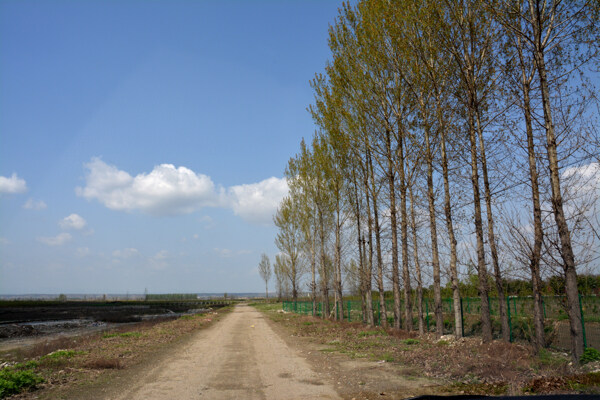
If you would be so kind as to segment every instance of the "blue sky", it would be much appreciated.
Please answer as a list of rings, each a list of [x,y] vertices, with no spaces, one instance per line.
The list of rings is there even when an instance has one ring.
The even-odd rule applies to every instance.
[[[316,129],[306,109],[314,98],[308,82],[317,72],[322,72],[328,58],[327,31],[337,15],[338,1],[15,1],[0,1],[0,294],[37,293],[142,293],[146,287],[149,292],[261,292],[264,286],[255,270],[262,252],[275,256],[272,213],[286,190],[283,171],[290,156],[297,151],[301,137],[310,137]]]

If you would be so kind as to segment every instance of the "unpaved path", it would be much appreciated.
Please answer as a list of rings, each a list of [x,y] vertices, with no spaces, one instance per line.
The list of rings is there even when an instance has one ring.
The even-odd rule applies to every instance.
[[[283,341],[271,328],[260,313],[249,306],[239,305],[221,321],[213,327],[199,333],[191,344],[163,360],[132,382],[131,386],[112,399],[306,399],[340,399],[330,382],[312,370],[306,360],[302,358]]]

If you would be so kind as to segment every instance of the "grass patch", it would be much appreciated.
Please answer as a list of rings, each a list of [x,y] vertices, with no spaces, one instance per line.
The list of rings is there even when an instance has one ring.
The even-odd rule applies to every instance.
[[[330,353],[338,351],[338,349],[334,348],[326,348],[324,349],[323,349],[318,350],[324,353]]]
[[[403,343],[407,345],[415,345],[420,344],[420,341],[416,339],[409,338],[402,341],[402,343]]]
[[[283,305],[281,302],[277,303],[258,302],[254,303],[251,303],[248,305],[254,307],[260,311],[275,311],[282,310]]]
[[[44,379],[38,375],[30,368],[26,365],[32,366],[28,363],[23,364],[18,364],[14,366],[4,368],[0,370],[0,398],[4,398],[21,392],[25,390],[35,388],[40,383],[44,382]]]
[[[600,352],[594,348],[590,347],[589,347],[584,350],[584,351],[580,360],[580,364],[585,364],[591,362],[600,360]]]
[[[395,360],[394,356],[392,354],[388,353],[384,353],[380,359],[386,362],[394,362]]]
[[[381,330],[369,330],[367,331],[363,331],[358,333],[358,337],[381,336],[384,336],[388,334],[385,331]]]
[[[565,363],[566,360],[561,356],[545,349],[541,349],[538,354],[538,362],[541,366],[556,367]]]

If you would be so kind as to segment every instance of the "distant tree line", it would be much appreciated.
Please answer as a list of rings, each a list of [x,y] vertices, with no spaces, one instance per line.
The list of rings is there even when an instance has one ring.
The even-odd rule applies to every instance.
[[[311,82],[316,101],[309,108],[318,129],[310,141],[301,140],[299,152],[289,160],[285,173],[290,189],[274,219],[278,232],[275,242],[280,251],[273,266],[279,289],[290,289],[294,300],[305,282],[312,301],[323,301],[325,315],[343,316],[342,290],[356,289],[363,299],[365,322],[373,324],[374,290],[385,322],[393,314],[393,327],[424,332],[423,293],[432,284],[437,335],[442,335],[442,280],[455,300],[470,290],[461,283],[461,276],[474,277],[468,281],[481,299],[482,338],[486,343],[493,339],[488,297],[493,291],[499,298],[503,340],[510,340],[504,299],[515,279],[526,280],[534,298],[534,348],[545,347],[542,297],[545,276],[560,276],[557,290],[566,296],[574,359],[580,359],[583,345],[578,297],[578,272],[597,271],[600,254],[600,224],[599,209],[600,155],[597,93],[590,80],[600,68],[599,4],[598,0],[363,0],[353,6],[345,2],[329,32],[330,62]],[[459,302],[455,301],[455,335],[462,335]],[[393,306],[388,310],[383,300],[388,289],[393,293]],[[418,327],[413,326],[413,302],[416,302]],[[335,310],[328,310],[332,298]]]
[[[174,293],[172,294],[151,294],[145,293],[145,300],[149,301],[158,300],[164,301],[165,300],[197,300],[198,296],[197,294]]]

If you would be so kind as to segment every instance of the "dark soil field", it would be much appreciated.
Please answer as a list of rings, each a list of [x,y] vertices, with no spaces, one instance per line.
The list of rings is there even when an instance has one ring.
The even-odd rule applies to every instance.
[[[124,324],[138,323],[144,321],[173,319],[188,314],[203,313],[210,309],[222,307],[222,302],[205,301],[117,301],[113,302],[71,301],[62,302],[54,301],[6,301],[0,302],[0,351],[32,346],[42,341],[64,336],[70,337],[100,331],[108,330]]]
[[[66,320],[77,319],[90,319],[105,322],[137,322],[142,320],[144,316],[187,312],[194,309],[200,309],[210,307],[218,307],[224,305],[218,302],[202,301],[121,301],[107,302],[81,301],[67,301],[63,302],[51,301],[1,301],[0,306],[0,324],[13,323],[24,323],[36,321]]]

